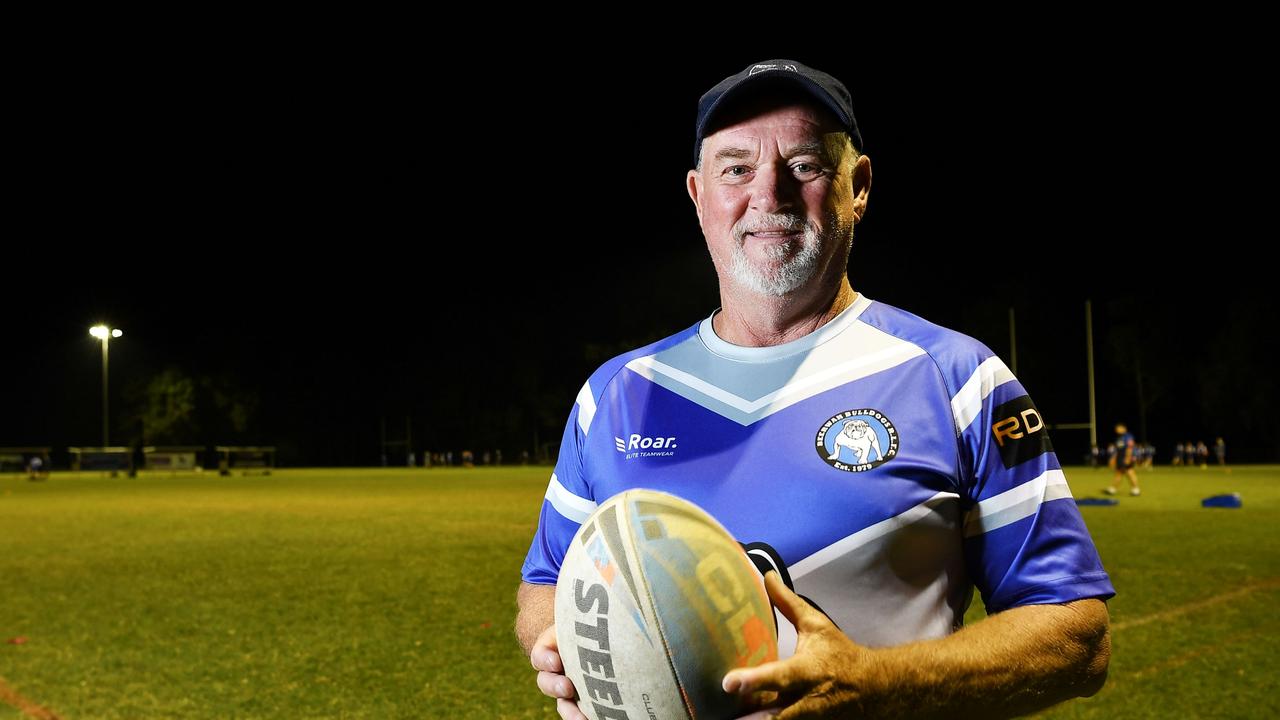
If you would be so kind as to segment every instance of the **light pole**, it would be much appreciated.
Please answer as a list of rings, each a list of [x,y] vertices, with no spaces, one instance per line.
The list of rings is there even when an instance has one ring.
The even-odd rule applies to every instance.
[[[110,328],[105,325],[97,325],[90,328],[89,332],[92,336],[101,340],[102,346],[102,421],[103,425],[102,448],[109,446],[108,362],[109,352],[109,339],[122,337],[122,330]]]

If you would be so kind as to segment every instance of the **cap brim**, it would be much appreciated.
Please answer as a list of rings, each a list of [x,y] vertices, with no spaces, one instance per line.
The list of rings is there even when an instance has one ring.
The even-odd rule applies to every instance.
[[[708,129],[714,127],[719,114],[728,102],[751,94],[771,85],[786,85],[799,88],[831,112],[846,131],[851,127],[852,121],[825,89],[810,79],[797,73],[781,72],[775,72],[747,77],[727,89],[709,106],[696,130],[695,149],[695,164],[703,141],[708,133]]]

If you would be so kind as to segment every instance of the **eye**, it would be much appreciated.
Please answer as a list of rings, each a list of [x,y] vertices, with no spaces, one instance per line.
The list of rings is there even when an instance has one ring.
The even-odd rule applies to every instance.
[[[739,165],[735,166],[731,166],[725,169],[724,174],[735,177],[740,177],[748,173],[749,170],[746,166]]]
[[[798,175],[811,177],[822,174],[822,168],[816,164],[807,162],[799,162],[792,166],[793,171]]]

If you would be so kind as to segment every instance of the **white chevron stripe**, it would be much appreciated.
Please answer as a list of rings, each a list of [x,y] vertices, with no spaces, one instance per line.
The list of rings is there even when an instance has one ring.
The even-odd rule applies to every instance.
[[[980,365],[951,400],[953,416],[955,418],[957,435],[961,434],[981,412],[983,402],[996,387],[1015,379],[1012,373],[998,357],[993,356]]]
[[[886,369],[924,353],[924,349],[909,343],[900,343],[797,379],[755,400],[746,399],[684,371],[661,362],[653,356],[638,358],[628,363],[628,367],[634,371],[642,367],[658,373],[687,387],[749,415],[755,415],[782,399],[805,392],[838,377],[841,382],[849,382]]]
[[[967,513],[964,524],[964,537],[979,535],[1008,525],[1035,514],[1043,503],[1072,496],[1063,471],[1059,469],[1054,469],[1011,489],[980,502]],[[998,519],[992,516],[1003,513]]]
[[[586,435],[589,427],[596,411],[596,403],[594,398],[588,381],[583,386],[577,396],[576,401],[579,407],[578,414],[578,423],[584,435]]]
[[[924,502],[898,515],[869,526],[818,551],[791,566],[790,573],[793,579],[798,579],[859,548],[879,538],[909,525],[925,517],[944,501],[960,499],[957,493],[940,492]]]
[[[578,496],[567,490],[553,473],[544,499],[550,502],[554,509],[567,519],[580,524],[586,520],[597,507],[595,502]]]

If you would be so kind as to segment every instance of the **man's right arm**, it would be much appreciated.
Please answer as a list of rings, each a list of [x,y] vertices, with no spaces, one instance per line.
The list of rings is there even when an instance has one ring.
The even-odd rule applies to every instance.
[[[516,622],[516,635],[523,649],[529,654],[531,663],[538,671],[537,686],[543,694],[556,699],[558,712],[564,720],[587,720],[575,703],[576,693],[571,681],[565,676],[556,641],[554,618],[555,587],[521,582],[517,596],[519,610]]]
[[[561,564],[577,530],[596,508],[593,491],[587,477],[584,458],[588,430],[595,415],[597,397],[588,381],[580,390],[566,423],[555,467],[542,503],[537,528],[521,571],[522,582],[517,597],[519,608],[515,629],[518,642],[529,655],[532,666],[538,670],[537,686],[542,693],[556,699],[559,714],[568,720],[586,720],[574,701],[576,695],[572,682],[566,677],[556,642],[554,622],[555,588]],[[612,453],[613,444],[603,446]]]
[[[546,629],[554,625],[554,604],[555,586],[521,582],[517,594],[518,612],[515,629],[518,641],[526,654],[531,653],[538,638]]]

